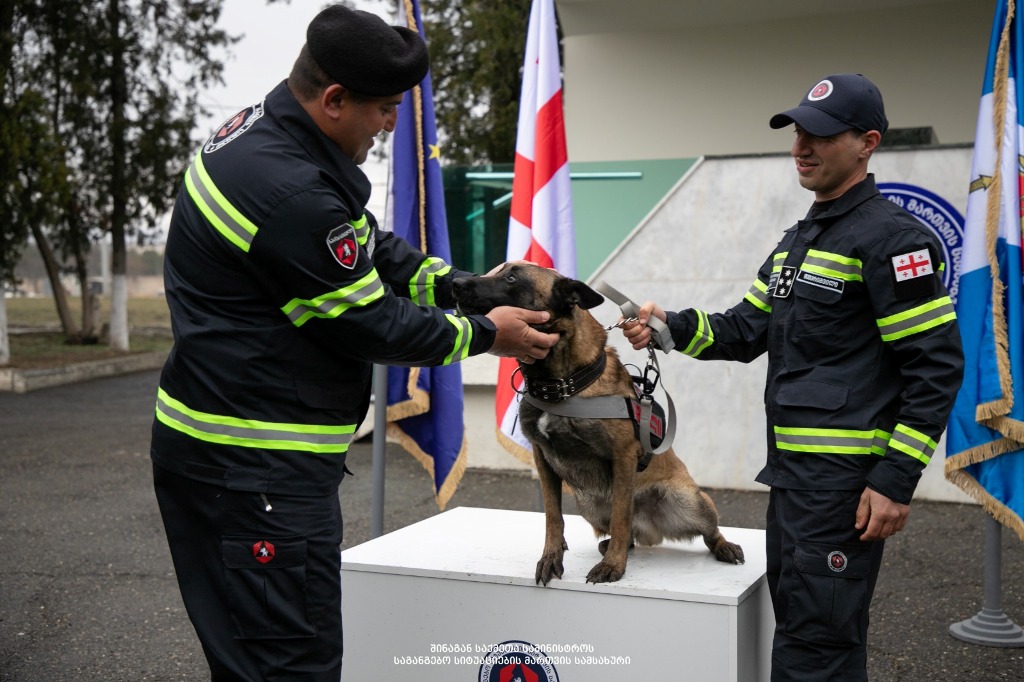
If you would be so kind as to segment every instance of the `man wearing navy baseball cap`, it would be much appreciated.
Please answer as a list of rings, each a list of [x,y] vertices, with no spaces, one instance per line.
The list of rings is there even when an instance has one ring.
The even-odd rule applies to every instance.
[[[876,86],[862,74],[837,74],[821,80],[810,90],[798,106],[773,116],[770,121],[771,128],[779,129],[794,123],[815,136],[828,137],[852,128],[862,131],[876,130],[881,134],[885,133],[888,127],[881,94]]]
[[[888,127],[880,90],[869,80],[861,74],[837,74],[822,79],[809,90],[798,106],[775,115],[770,120],[770,127],[777,129],[794,124],[798,136],[791,153],[797,161],[798,175],[801,185],[816,192],[816,201],[833,199],[867,177],[867,163]],[[814,142],[829,139],[828,146]]]
[[[776,620],[772,658],[772,682],[866,681],[869,608],[881,563],[885,540],[905,528],[913,492],[940,439],[963,376],[963,354],[953,305],[940,277],[942,252],[934,236],[912,216],[880,195],[867,165],[888,126],[880,90],[862,74],[831,74],[813,84],[797,106],[770,117],[771,128],[795,127],[791,154],[801,186],[815,193],[807,215],[785,231],[741,302],[723,314],[689,309],[668,313],[652,301],[642,305],[637,322],[624,324],[624,334],[638,350],[650,341],[646,321],[654,314],[669,325],[677,350],[701,360],[751,360],[767,352],[768,370],[765,397],[768,431],[766,464],[755,479],[771,488],[766,521],[767,577]]]

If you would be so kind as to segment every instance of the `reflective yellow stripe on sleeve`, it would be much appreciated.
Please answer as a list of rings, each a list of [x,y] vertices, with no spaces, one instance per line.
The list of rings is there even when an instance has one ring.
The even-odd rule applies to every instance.
[[[709,321],[708,314],[701,310],[694,310],[697,317],[697,328],[693,338],[686,348],[682,349],[680,352],[693,358],[697,358],[701,352],[714,343],[714,334]]]
[[[924,464],[928,464],[937,446],[936,442],[925,434],[902,424],[897,425],[888,443],[890,448],[908,455],[920,461]]]
[[[449,314],[446,314],[446,318],[457,330],[456,337],[452,350],[446,357],[442,364],[447,365],[464,360],[468,357],[471,343],[473,335],[472,326],[469,319],[462,317]]]
[[[435,279],[446,274],[451,270],[451,266],[440,259],[433,257],[428,257],[423,262],[414,275],[409,284],[410,299],[418,305],[436,306],[434,291]]]
[[[954,308],[950,296],[944,296],[937,299],[900,313],[876,320],[883,341],[890,342],[930,329],[956,319]]]
[[[281,309],[296,327],[300,327],[313,317],[326,318],[335,318],[352,308],[365,306],[384,296],[385,289],[375,269],[358,281],[348,286],[310,300],[293,299]]]
[[[756,278],[744,298],[745,300],[764,312],[771,313],[772,309],[771,303],[767,291],[767,285]]]
[[[236,209],[218,189],[208,174],[202,161],[202,153],[200,150],[186,172],[185,179],[186,188],[195,205],[214,228],[226,239],[244,252],[248,252],[252,242],[258,230],[256,226]]]

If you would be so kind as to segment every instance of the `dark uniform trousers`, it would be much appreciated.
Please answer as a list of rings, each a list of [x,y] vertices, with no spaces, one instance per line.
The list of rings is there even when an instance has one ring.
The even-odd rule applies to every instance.
[[[766,523],[767,577],[776,620],[772,661],[771,682],[867,682],[867,636],[870,604],[881,563],[885,541],[865,542],[858,539],[863,532],[853,527],[861,491],[826,491],[782,489],[773,487],[770,492]]]
[[[318,497],[278,496],[266,492],[266,503],[259,493],[233,490],[182,477],[154,465],[154,485],[185,607],[201,642],[212,673],[212,681],[281,682],[338,682],[341,675],[342,643],[340,564],[342,521],[337,493]]]

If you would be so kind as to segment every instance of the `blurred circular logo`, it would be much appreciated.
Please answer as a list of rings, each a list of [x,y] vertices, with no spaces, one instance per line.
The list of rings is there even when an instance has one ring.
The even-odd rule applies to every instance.
[[[510,640],[496,645],[485,655],[478,674],[478,682],[559,682],[557,671],[546,655],[534,645],[524,641]]]

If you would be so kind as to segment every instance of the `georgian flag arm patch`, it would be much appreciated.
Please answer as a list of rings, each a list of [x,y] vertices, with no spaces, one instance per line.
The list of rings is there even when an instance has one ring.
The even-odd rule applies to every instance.
[[[935,269],[934,258],[929,250],[925,248],[911,252],[894,254],[889,257],[891,273],[895,296],[899,300],[926,297],[935,294]]]

